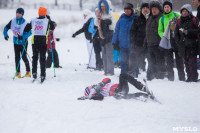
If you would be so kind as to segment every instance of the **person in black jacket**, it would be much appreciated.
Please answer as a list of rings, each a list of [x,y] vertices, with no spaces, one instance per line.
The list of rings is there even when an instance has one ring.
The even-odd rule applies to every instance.
[[[177,42],[178,40],[179,48],[179,53],[181,57],[184,57],[185,61],[186,70],[187,76],[188,77],[186,81],[187,82],[197,82],[198,78],[197,66],[198,42],[197,43],[198,35],[198,28],[199,20],[195,17],[192,14],[192,6],[188,4],[187,4],[183,6],[182,7],[180,11],[181,13],[181,18],[178,20],[177,25],[175,31],[175,35]]]
[[[200,20],[200,0],[192,0],[194,6],[197,7],[197,15],[196,16]],[[198,54],[199,54],[199,59],[200,59],[200,45],[199,44],[198,51],[199,53]],[[200,44],[200,35],[199,35],[199,37],[198,37],[198,43]],[[200,34],[200,33],[199,33]]]
[[[144,41],[144,39],[146,35],[146,23],[148,19],[150,14],[149,5],[148,3],[142,3],[141,5],[141,9],[140,16],[139,16],[134,19],[130,33],[131,47],[131,57],[135,57],[135,60],[132,59],[132,63],[131,61],[130,64],[134,63],[135,65],[144,71],[145,71],[145,67],[146,63],[145,62],[146,52],[146,48],[143,47]]]
[[[85,35],[87,45],[88,53],[89,61],[88,68],[90,68],[95,69],[96,67],[96,61],[94,49],[92,41],[92,35],[88,30],[88,28],[90,24],[92,19],[93,19],[92,14],[93,13],[89,10],[87,9],[83,11],[84,20],[85,22],[82,28],[75,32],[72,36],[74,38],[78,35],[82,33],[86,34]]]
[[[26,32],[31,31],[29,30],[33,29],[32,44],[33,55],[32,66],[32,73],[34,80],[37,78],[37,69],[38,55],[40,55],[40,59],[41,77],[41,82],[43,82],[45,80],[46,76],[46,66],[45,68],[46,60],[46,55],[47,43],[46,45],[47,40],[46,36],[48,33],[49,29],[52,30],[55,28],[51,20],[46,18],[47,13],[47,9],[43,7],[40,7],[39,10],[39,17],[35,19],[32,19],[30,23],[28,24],[27,25],[24,30]]]
[[[160,79],[164,79],[164,73],[165,69],[164,62],[164,54],[162,54],[159,48],[159,44],[161,39],[159,35],[158,34],[158,26],[159,20],[162,15],[162,8],[159,2],[157,1],[152,1],[150,4],[150,9],[152,14],[149,18],[147,22],[146,30],[146,34],[145,47],[147,47],[147,53],[148,65],[147,76],[147,80],[151,80],[155,78]]]

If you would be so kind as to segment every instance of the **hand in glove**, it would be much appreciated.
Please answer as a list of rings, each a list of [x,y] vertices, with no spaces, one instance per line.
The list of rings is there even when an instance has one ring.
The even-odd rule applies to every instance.
[[[5,36],[5,40],[8,41],[9,37],[8,35],[6,38]]]
[[[24,38],[18,34],[18,39],[21,40]]]
[[[76,36],[76,34],[73,34],[72,37],[75,38]]]
[[[56,41],[60,41],[60,38],[56,38]]]

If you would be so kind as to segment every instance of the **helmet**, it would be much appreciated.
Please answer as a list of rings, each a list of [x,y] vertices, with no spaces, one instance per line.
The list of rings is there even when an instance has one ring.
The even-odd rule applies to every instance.
[[[115,91],[117,87],[118,89],[119,84],[116,84],[112,85],[109,92],[109,96],[114,96],[115,95]]]

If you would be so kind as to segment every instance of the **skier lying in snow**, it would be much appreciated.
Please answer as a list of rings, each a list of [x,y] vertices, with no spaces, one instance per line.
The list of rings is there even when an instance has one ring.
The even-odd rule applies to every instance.
[[[127,74],[120,74],[119,82],[120,82],[119,84],[115,84],[111,82],[111,79],[107,78],[103,79],[102,82],[98,83],[97,85],[93,85],[86,87],[84,93],[86,95],[79,98],[77,99],[80,100],[90,99],[95,100],[103,100],[105,96],[106,97],[109,96],[113,96],[117,99],[122,99],[120,98],[129,99],[136,99],[136,98],[141,96],[148,97],[148,96],[152,99],[154,99],[154,96],[149,92],[148,87],[144,85],[140,82],[138,81],[133,77]],[[129,90],[128,83],[129,83],[136,87],[138,90],[143,91],[138,93],[128,94]]]

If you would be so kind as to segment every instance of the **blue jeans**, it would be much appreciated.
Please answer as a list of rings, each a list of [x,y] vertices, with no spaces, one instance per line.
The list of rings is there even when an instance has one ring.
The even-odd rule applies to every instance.
[[[130,48],[120,48],[120,59],[121,69],[121,73],[127,73],[128,71],[128,65],[130,52]]]

